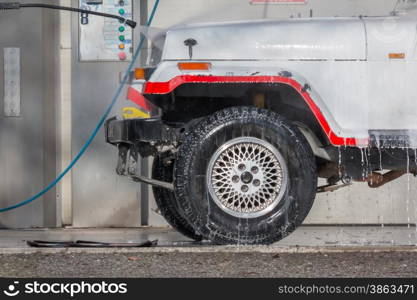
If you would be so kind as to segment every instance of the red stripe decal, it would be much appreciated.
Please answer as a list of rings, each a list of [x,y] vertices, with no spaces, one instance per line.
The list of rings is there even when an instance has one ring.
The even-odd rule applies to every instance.
[[[141,108],[147,111],[150,111],[151,109],[147,101],[141,93],[132,87],[130,87],[128,88],[127,99],[128,99],[136,104]]]
[[[272,83],[281,83],[289,85],[298,91],[312,111],[331,143],[336,146],[367,146],[369,139],[365,140],[361,139],[359,145],[356,138],[346,138],[337,136],[333,131],[319,108],[315,103],[308,92],[303,90],[302,85],[295,80],[291,78],[279,76],[218,76],[180,75],[167,82],[147,82],[145,86],[144,94],[165,94],[169,93],[181,85],[187,83]]]

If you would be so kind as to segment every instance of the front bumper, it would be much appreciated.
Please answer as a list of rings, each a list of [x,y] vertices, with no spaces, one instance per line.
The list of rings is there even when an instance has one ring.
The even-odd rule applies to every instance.
[[[166,144],[174,142],[178,139],[179,130],[164,124],[160,118],[136,119],[118,120],[115,118],[111,118],[105,124],[106,141],[111,144],[116,145],[123,143],[124,144],[136,144],[143,143],[160,144],[158,143]]]
[[[160,118],[138,119],[117,120],[115,117],[106,121],[105,126],[105,133],[107,142],[118,147],[119,152],[116,173],[122,176],[127,176],[131,178],[136,182],[140,182],[167,189],[173,191],[173,184],[138,175],[139,158],[158,154],[158,146],[170,145],[178,140],[179,129],[164,124]]]

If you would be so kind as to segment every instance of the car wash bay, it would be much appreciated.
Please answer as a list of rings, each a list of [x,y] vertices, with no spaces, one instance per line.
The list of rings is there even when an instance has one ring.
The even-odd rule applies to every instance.
[[[53,179],[55,175],[65,167],[87,139],[108,103],[119,82],[119,75],[127,66],[127,62],[104,58],[96,59],[82,59],[80,47],[82,25],[79,15],[34,9],[13,12],[1,15],[0,48],[18,48],[20,55],[20,113],[16,116],[7,115],[5,101],[1,101],[0,136],[0,206],[6,206],[20,201],[34,194]],[[116,149],[105,143],[103,130],[73,170],[56,189],[39,201],[20,209],[0,215],[0,226],[6,228],[70,227],[75,228],[135,228],[144,225],[155,227],[165,227],[167,223],[157,214],[151,190],[115,174]],[[189,1],[185,0],[173,1],[162,0],[153,27],[164,28],[180,23],[190,22],[289,17],[373,15],[385,14],[395,5],[393,0],[346,1],[342,0],[310,0],[307,5],[251,4],[249,0],[222,1],[218,0],[207,1],[199,0]],[[402,226],[415,223],[416,186],[413,178],[404,178],[376,190],[371,190],[364,184],[357,184],[337,192],[319,195],[305,225],[327,225],[328,231],[340,232],[340,225],[397,225]],[[135,1],[133,7],[134,18],[143,24],[154,1]],[[122,96],[112,114],[119,114],[122,107],[132,105]],[[8,65],[7,50],[2,50],[2,66]],[[79,1],[61,0],[62,5],[78,6]],[[390,232],[380,238],[390,243],[395,233]],[[407,231],[405,240],[397,244],[409,244],[411,231]],[[0,72],[0,88],[4,91],[4,72]],[[133,40],[136,45],[139,38],[139,30],[135,30]],[[363,241],[367,239],[363,230],[356,240]],[[145,162],[143,170],[148,170],[152,162]],[[146,61],[146,47],[141,58]],[[329,243],[334,242],[338,238],[329,238]]]

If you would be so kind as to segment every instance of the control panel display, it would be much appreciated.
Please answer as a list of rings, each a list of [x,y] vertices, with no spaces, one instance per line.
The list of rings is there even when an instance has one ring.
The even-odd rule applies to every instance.
[[[79,23],[79,55],[81,61],[130,61],[132,58],[133,46],[133,30],[128,26],[115,19],[105,18],[87,14],[80,14]],[[133,15],[133,0],[103,0],[99,1],[79,0],[79,8],[100,12],[119,15],[127,19],[132,19]]]

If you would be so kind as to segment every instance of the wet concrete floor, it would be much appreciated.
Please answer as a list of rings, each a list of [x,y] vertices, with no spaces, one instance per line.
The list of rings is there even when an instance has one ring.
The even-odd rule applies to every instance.
[[[417,250],[416,229],[398,226],[375,227],[371,226],[354,227],[346,226],[341,227],[303,226],[292,235],[280,242],[270,246],[247,247],[243,246],[215,246],[208,243],[193,243],[171,229],[161,228],[119,229],[67,229],[45,230],[0,230],[0,277],[347,277],[417,277]],[[26,245],[27,240],[68,241],[83,240],[106,242],[141,242],[147,240],[158,240],[158,246],[151,248],[89,248],[47,249],[31,248]]]

